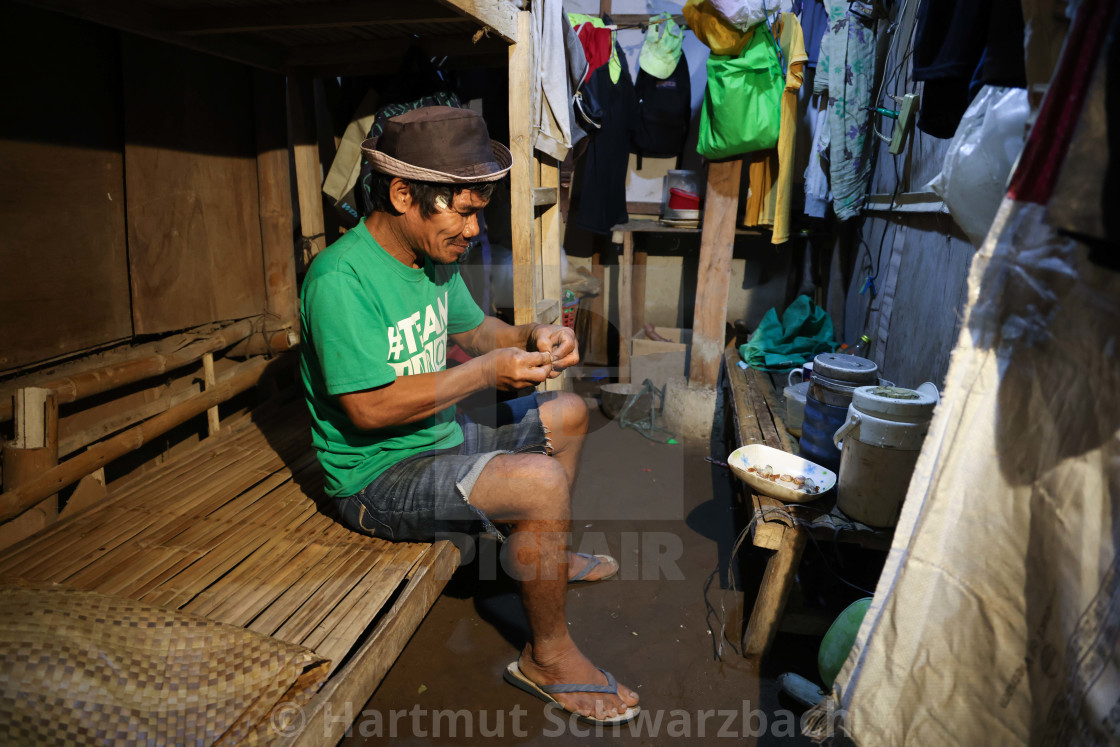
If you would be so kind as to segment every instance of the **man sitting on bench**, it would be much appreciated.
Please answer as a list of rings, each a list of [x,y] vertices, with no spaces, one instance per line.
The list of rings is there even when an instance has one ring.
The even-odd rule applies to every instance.
[[[510,683],[594,722],[627,722],[637,714],[638,696],[596,667],[578,649],[569,634],[565,610],[566,583],[603,579],[619,570],[613,558],[569,553],[570,493],[588,420],[583,399],[567,393],[526,397],[499,406],[509,423],[488,427],[456,415],[456,402],[484,389],[513,390],[534,386],[579,361],[574,333],[566,327],[532,324],[513,327],[483,313],[467,292],[456,265],[479,230],[476,216],[513,163],[509,149],[490,139],[484,121],[471,110],[429,106],[389,119],[382,136],[362,144],[376,172],[371,189],[373,213],[313,260],[301,291],[302,352],[301,372],[313,421],[313,442],[325,474],[326,489],[349,528],[389,540],[431,541],[442,533],[486,530],[507,541],[508,560],[519,583],[530,630],[529,642],[504,675]],[[446,370],[448,337],[476,358]],[[494,523],[513,526],[506,540]]]

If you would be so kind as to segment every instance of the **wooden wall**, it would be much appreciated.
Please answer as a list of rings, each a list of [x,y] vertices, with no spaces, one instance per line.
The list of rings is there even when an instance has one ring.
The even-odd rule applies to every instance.
[[[5,112],[0,118],[0,371],[131,336],[126,240],[122,104],[119,33],[9,2],[0,4],[4,31],[0,33],[0,98]]]
[[[212,321],[250,316],[261,312],[265,305],[258,199],[252,77],[250,69],[214,57],[125,34],[122,50],[125,92],[127,210],[133,323],[137,334],[162,333]]]
[[[252,72],[246,67],[13,2],[1,0],[0,91],[5,105],[0,127],[0,373],[137,335],[157,334],[206,323],[263,314],[266,306],[257,184],[257,133]],[[283,117],[271,126],[286,140]]]

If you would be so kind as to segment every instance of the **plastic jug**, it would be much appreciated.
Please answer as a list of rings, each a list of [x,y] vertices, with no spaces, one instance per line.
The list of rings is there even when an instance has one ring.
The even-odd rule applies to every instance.
[[[833,441],[841,453],[837,499],[837,507],[848,516],[872,527],[887,528],[897,524],[913,470],[939,398],[937,387],[928,381],[915,390],[890,386],[864,386],[855,390],[845,421],[834,434]]]

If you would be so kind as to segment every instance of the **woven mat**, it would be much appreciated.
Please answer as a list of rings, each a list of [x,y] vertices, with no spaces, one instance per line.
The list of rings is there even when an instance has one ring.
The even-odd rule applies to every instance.
[[[7,584],[0,587],[0,744],[256,744],[270,742],[313,696],[327,676],[329,662],[307,649],[233,626],[131,600],[52,585]]]

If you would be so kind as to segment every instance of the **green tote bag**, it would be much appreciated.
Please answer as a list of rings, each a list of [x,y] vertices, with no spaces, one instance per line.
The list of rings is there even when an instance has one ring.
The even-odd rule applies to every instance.
[[[784,88],[784,78],[771,35],[761,26],[756,28],[752,39],[738,57],[710,54],[707,63],[707,86],[701,113],[697,152],[709,159],[721,159],[776,146],[779,133],[781,95]]]

